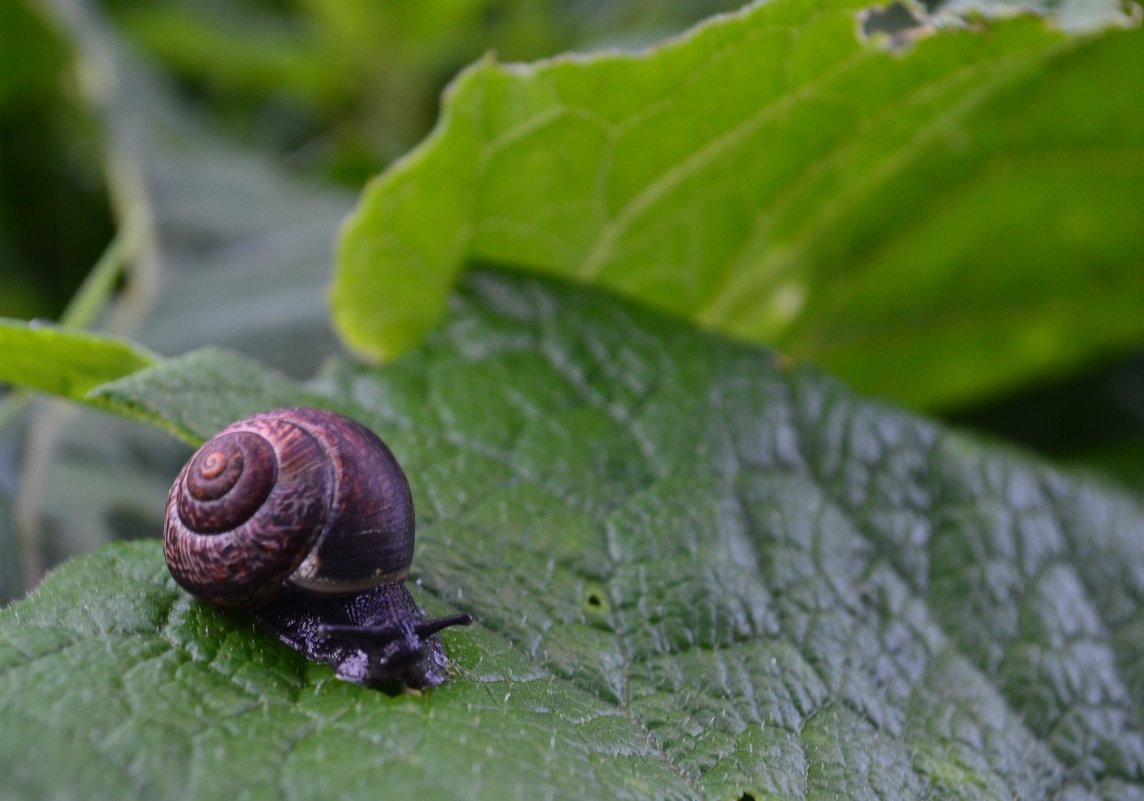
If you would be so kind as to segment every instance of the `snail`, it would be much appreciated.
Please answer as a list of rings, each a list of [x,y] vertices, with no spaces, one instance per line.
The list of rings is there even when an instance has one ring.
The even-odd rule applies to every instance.
[[[407,479],[388,447],[369,429],[345,417],[318,409],[290,408],[261,412],[231,424],[206,442],[184,465],[168,495],[164,533],[164,554],[174,581],[196,598],[213,606],[243,609],[285,643],[312,659],[331,664],[339,678],[373,687],[386,687],[401,679],[415,690],[442,684],[448,662],[436,633],[447,627],[472,623],[468,613],[428,620],[403,584],[410,571],[414,540],[414,507]]]

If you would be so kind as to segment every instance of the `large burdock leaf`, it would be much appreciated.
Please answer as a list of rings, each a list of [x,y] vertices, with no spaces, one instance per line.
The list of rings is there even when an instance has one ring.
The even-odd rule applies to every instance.
[[[720,18],[645,54],[566,58],[525,66],[481,62],[455,81],[435,132],[418,150],[373,183],[341,236],[333,295],[334,322],[347,344],[370,357],[389,357],[406,349],[440,318],[451,283],[467,263],[505,264],[592,284],[741,338],[776,345],[869,389],[915,404],[953,404],[1139,341],[1144,334],[1144,246],[1140,210],[1144,205],[1144,108],[1128,75],[1144,73],[1144,33],[1137,27],[1071,35],[1040,17],[975,21],[934,31],[919,24],[908,47],[860,34],[862,1],[775,0]],[[1092,2],[1089,16],[1108,17],[1108,5]],[[1084,17],[1084,3],[1071,3],[1069,18]]]
[[[94,391],[97,403],[160,418],[196,439],[259,402],[323,402],[354,414],[385,436],[408,471],[420,513],[414,592],[433,613],[468,610],[479,624],[443,635],[457,675],[431,694],[390,697],[336,681],[325,667],[309,665],[243,620],[199,606],[173,587],[154,541],[111,547],[60,567],[31,598],[0,612],[0,766],[8,793],[24,798],[289,797],[295,798],[1124,799],[1144,794],[1144,623],[1144,510],[1137,500],[857,396],[830,378],[581,290],[483,273],[466,280],[446,327],[418,351],[382,370],[340,363],[307,391],[218,350],[170,361]],[[219,380],[221,365],[264,386]]]

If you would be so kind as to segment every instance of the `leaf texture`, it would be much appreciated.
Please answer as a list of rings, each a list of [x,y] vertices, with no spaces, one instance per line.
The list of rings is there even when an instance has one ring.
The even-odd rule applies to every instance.
[[[709,336],[594,293],[531,279],[480,272],[465,280],[447,324],[418,351],[384,369],[335,364],[307,390],[358,416],[386,438],[410,476],[419,518],[414,591],[432,614],[471,611],[479,624],[444,636],[458,675],[429,695],[389,697],[336,681],[326,668],[308,665],[242,620],[197,606],[168,580],[155,542],[112,547],[59,568],[33,597],[0,613],[0,763],[18,797],[189,797],[316,797],[738,799],[1125,799],[1144,793],[1144,654],[1140,606],[1144,591],[1144,510],[1135,499],[863,398],[813,370],[786,366],[768,352]],[[187,415],[154,369],[105,388],[106,393],[206,434],[225,421]],[[218,416],[247,402],[236,383],[215,397]],[[187,382],[211,373],[212,353],[183,365]]]

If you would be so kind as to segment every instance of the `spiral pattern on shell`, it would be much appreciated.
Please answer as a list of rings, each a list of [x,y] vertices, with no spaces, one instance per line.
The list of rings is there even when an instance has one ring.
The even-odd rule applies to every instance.
[[[185,465],[168,494],[163,550],[174,580],[199,599],[217,605],[250,605],[271,598],[285,585],[320,595],[351,594],[382,584],[403,580],[408,574],[413,552],[414,518],[412,499],[404,474],[386,445],[368,429],[342,416],[320,410],[296,408],[262,412],[232,424],[206,442]]]

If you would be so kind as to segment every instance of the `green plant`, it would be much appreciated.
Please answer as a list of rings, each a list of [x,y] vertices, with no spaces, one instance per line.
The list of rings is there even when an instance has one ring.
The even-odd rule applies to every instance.
[[[275,405],[310,404],[342,411],[383,433],[406,468],[418,506],[417,600],[433,614],[468,610],[478,625],[445,638],[459,675],[429,695],[389,697],[338,682],[238,619],[194,604],[171,584],[154,541],[111,546],[58,568],[32,597],[0,612],[0,757],[13,792],[23,797],[258,796],[564,798],[1125,798],[1144,787],[1144,680],[1140,615],[1144,586],[1144,506],[1135,494],[862,397],[803,361],[811,360],[880,395],[932,409],[999,391],[1139,344],[1143,114],[1124,78],[1144,68],[1143,33],[1130,12],[1079,3],[1053,18],[980,9],[866,39],[862,5],[774,0],[713,21],[646,53],[557,59],[525,68],[482,61],[456,81],[430,139],[369,186],[339,238],[331,311],[339,332],[357,352],[392,360],[371,366],[317,336],[325,247],[353,200],[338,190],[284,174],[193,127],[118,49],[81,21],[70,30],[80,52],[137,81],[135,95],[103,98],[142,143],[132,175],[161,176],[171,163],[197,166],[184,182],[151,181],[134,199],[158,221],[134,268],[160,256],[166,287],[132,341],[77,329],[0,325],[0,377],[198,442],[234,418]],[[116,530],[128,501],[159,500],[182,450],[141,466],[135,488],[55,504],[75,527]],[[113,433],[96,421],[81,435],[105,443]],[[114,434],[140,452],[138,425]]]

